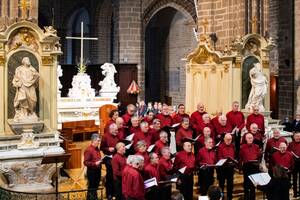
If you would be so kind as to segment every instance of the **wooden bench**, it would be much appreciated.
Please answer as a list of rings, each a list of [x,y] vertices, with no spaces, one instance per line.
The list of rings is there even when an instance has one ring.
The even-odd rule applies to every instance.
[[[95,120],[83,120],[81,121],[63,122],[62,125],[62,131],[61,129],[62,134],[67,135],[68,139],[69,139],[72,141],[74,141],[74,135],[80,135],[82,136],[82,140],[89,139],[89,136],[93,133],[98,133],[99,131],[99,126],[95,124]]]

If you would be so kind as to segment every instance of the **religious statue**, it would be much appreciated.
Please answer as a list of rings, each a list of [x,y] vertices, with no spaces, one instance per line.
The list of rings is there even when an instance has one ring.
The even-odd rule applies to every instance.
[[[99,84],[101,86],[101,90],[116,90],[114,89],[118,88],[115,82],[114,78],[114,74],[117,73],[117,72],[114,65],[110,63],[106,63],[102,65],[101,68],[103,70],[102,73],[105,77],[102,82],[101,80]]]
[[[15,74],[12,83],[13,85],[16,89],[16,94],[14,100],[14,104],[15,112],[14,121],[19,122],[30,121],[30,122],[38,120],[37,116],[35,112],[35,109],[37,101],[37,97],[35,89],[38,86],[39,74],[35,68],[31,65],[30,60],[27,56],[22,59],[22,65],[16,68]]]
[[[101,68],[103,70],[102,73],[105,77],[102,81],[99,82],[100,87],[101,85],[100,96],[103,97],[111,97],[116,98],[117,93],[120,91],[120,87],[117,86],[114,79],[114,74],[117,73],[117,72],[114,65],[110,63],[106,63],[102,65]]]
[[[265,76],[262,71],[262,67],[260,63],[255,63],[253,68],[249,71],[249,75],[250,77],[252,87],[248,98],[248,101],[245,107],[248,111],[252,112],[253,105],[254,106],[258,106],[259,110],[259,112],[264,112],[265,110],[263,103],[264,98],[267,93],[268,82]]]

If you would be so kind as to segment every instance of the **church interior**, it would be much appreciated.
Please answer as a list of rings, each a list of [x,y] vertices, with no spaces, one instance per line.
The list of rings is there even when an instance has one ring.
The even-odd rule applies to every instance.
[[[300,0],[90,0],[0,0],[0,199],[57,199],[91,200],[102,199],[131,200],[168,199],[253,200],[258,199],[279,200],[300,199]]]

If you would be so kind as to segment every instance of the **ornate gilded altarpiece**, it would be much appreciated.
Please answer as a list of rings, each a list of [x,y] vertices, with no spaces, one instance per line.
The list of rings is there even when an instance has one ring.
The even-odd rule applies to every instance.
[[[272,40],[268,40],[257,34],[249,34],[241,38],[238,38],[232,42],[231,46],[221,51],[213,50],[208,36],[202,35],[197,48],[187,56],[186,71],[186,109],[188,113],[190,113],[196,110],[197,103],[202,102],[206,107],[206,112],[214,114],[218,110],[225,112],[230,111],[232,102],[236,100],[240,102],[243,109],[247,101],[251,88],[251,84],[249,78],[249,71],[253,66],[254,63],[259,62],[262,64],[264,73],[269,81],[269,52],[274,45]],[[266,110],[268,110],[270,105],[269,91],[264,102]]]
[[[43,30],[34,23],[25,20],[23,21],[17,22],[9,26],[0,33],[0,134],[6,134],[11,132],[6,120],[13,118],[14,114],[13,101],[15,93],[15,89],[12,85],[12,79],[14,75],[16,67],[20,66],[22,58],[26,56],[30,58],[32,66],[36,68],[40,75],[39,84],[37,91],[38,97],[37,113],[40,120],[44,121],[46,129],[51,130],[56,130],[57,119],[56,118],[57,113],[56,96],[57,89],[56,86],[57,79],[56,75],[57,57],[62,53],[60,48],[59,39],[57,35],[56,30],[51,27],[47,27]]]

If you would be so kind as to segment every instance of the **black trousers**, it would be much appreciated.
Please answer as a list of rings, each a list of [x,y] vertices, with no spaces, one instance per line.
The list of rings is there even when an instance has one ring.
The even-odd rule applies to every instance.
[[[124,199],[122,195],[122,181],[121,177],[116,177],[118,178],[114,179],[114,188],[115,196],[116,200],[122,200]]]
[[[104,160],[104,163],[106,167],[106,177],[105,181],[106,195],[107,199],[110,195],[111,199],[114,195],[114,185],[113,172],[112,168],[111,159],[110,160],[109,158]]]
[[[244,189],[244,200],[255,200],[256,198],[255,191],[255,187],[251,181],[248,177],[248,176],[252,174],[259,173],[259,166],[257,164],[249,163],[245,163],[243,166],[243,175],[244,181],[243,185]]]
[[[294,167],[294,168],[292,172],[293,188],[294,197],[295,196],[300,195],[300,161],[296,161]],[[299,183],[299,187],[298,185]]]
[[[87,194],[87,200],[98,200],[97,194],[97,190],[99,186],[100,182],[101,174],[101,169],[93,169],[87,168],[87,172],[88,186],[88,190],[89,190]]]
[[[157,199],[162,200],[171,200],[171,196],[172,192],[171,193],[172,187],[172,185],[168,184],[170,185],[164,185],[160,187],[159,188],[159,198]]]
[[[154,187],[149,188],[146,193],[145,195],[145,199],[147,200],[151,200],[158,199],[159,197],[159,191],[157,186],[152,186]]]
[[[209,186],[213,185],[214,179],[214,168],[210,167],[206,167],[199,169],[199,176],[198,180],[199,180],[200,193],[202,196],[206,196],[207,195],[207,191],[209,187]]]
[[[227,188],[227,200],[232,200],[233,186],[234,168],[233,166],[226,165],[218,168],[217,169],[217,175],[219,183],[219,186],[222,190],[224,193],[225,183],[226,181],[227,183],[226,182]]]
[[[194,183],[193,178],[193,174],[182,174],[180,177],[181,181],[181,183],[182,184],[178,185],[178,188],[180,192],[184,197],[185,200],[192,200],[193,198],[193,187]]]

